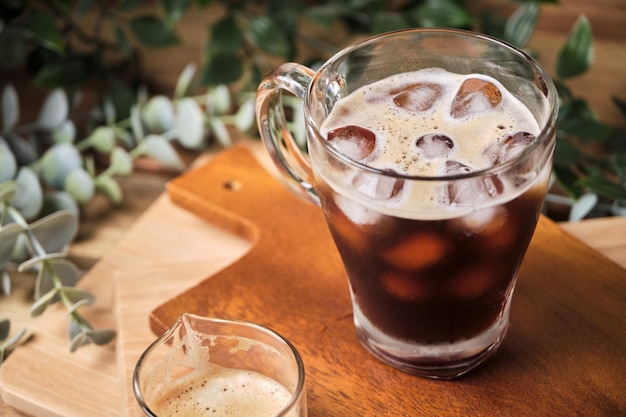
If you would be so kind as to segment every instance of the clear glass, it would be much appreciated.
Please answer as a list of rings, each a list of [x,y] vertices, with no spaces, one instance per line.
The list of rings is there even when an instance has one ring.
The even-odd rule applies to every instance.
[[[289,341],[267,327],[246,321],[209,318],[184,313],[177,321],[172,328],[150,345],[138,360],[133,377],[133,388],[140,407],[147,416],[183,415],[188,416],[307,417],[304,365],[299,354]]]
[[[380,35],[349,47],[334,56],[316,72],[299,64],[287,63],[280,66],[263,80],[257,92],[257,119],[262,137],[283,178],[291,189],[321,206],[345,267],[350,285],[357,336],[365,348],[386,363],[407,372],[426,377],[448,379],[464,374],[484,361],[501,343],[508,327],[510,305],[518,271],[540,215],[551,171],[558,105],[555,87],[546,73],[530,56],[512,46],[484,35],[465,31],[442,29],[414,29]],[[320,128],[337,101],[361,87],[396,74],[433,67],[459,74],[482,74],[494,78],[529,109],[541,129],[536,140],[515,157],[492,167],[474,172],[444,176],[409,176],[369,167],[342,154],[320,133]],[[477,190],[487,188],[494,192],[476,193],[468,204],[459,204],[453,211],[434,206],[418,209],[389,208],[385,203],[354,185],[355,178],[380,184],[397,184],[421,194],[453,189]],[[307,133],[307,152],[300,149],[286,127],[281,98],[285,91],[303,99]],[[413,266],[400,274],[384,260],[387,249],[407,240],[402,256]],[[515,191],[495,197],[502,182],[515,185]],[[442,257],[428,265],[428,274],[420,267],[421,259],[429,256]],[[347,215],[346,207],[363,215],[359,222]]]

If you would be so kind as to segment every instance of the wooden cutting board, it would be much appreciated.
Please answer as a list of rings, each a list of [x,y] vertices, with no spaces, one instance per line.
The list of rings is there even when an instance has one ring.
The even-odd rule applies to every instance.
[[[169,184],[168,193],[174,202],[212,223],[220,225],[251,241],[253,247],[237,262],[160,306],[151,315],[151,326],[157,334],[170,326],[182,312],[249,319],[270,326],[291,340],[303,356],[307,377],[310,416],[354,416],[405,415],[472,416],[565,415],[604,416],[626,415],[626,272],[571,237],[546,218],[542,218],[522,269],[511,312],[511,329],[500,351],[481,368],[458,380],[451,382],[424,380],[395,370],[377,361],[360,346],[354,335],[348,287],[341,263],[318,207],[295,197],[261,167],[247,150],[239,148],[212,163],[176,179]]]
[[[130,374],[141,351],[183,311],[246,318],[265,323],[287,336],[302,353],[306,366],[310,416],[427,415],[527,416],[562,415],[609,416],[626,414],[626,338],[623,325],[626,314],[626,271],[571,237],[546,218],[541,219],[523,268],[513,305],[511,330],[500,352],[481,369],[455,382],[428,381],[406,375],[377,362],[359,346],[354,337],[347,285],[318,208],[295,197],[261,167],[246,147],[236,147],[169,184],[169,196],[162,196],[80,282],[97,295],[99,303],[88,311],[88,318],[97,326],[117,326],[117,342],[106,348],[90,347],[70,355],[65,334],[65,311],[49,311],[37,324],[35,339],[15,352],[0,369],[0,392],[5,402],[34,416],[139,416],[131,391]]]

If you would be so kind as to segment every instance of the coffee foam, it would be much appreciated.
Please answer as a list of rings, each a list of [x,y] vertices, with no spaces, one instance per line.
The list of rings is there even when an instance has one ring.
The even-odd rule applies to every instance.
[[[493,167],[501,143],[510,135],[522,131],[538,136],[541,128],[530,110],[496,80],[481,74],[455,74],[440,68],[429,68],[413,72],[401,73],[362,87],[336,102],[331,112],[321,125],[320,132],[325,138],[332,129],[348,125],[357,125],[371,130],[377,137],[374,151],[359,163],[383,170],[392,170],[405,175],[430,178],[435,177],[446,177],[446,161],[454,161],[467,165],[473,172]],[[374,201],[363,197],[359,191],[345,185],[355,181],[326,176],[320,171],[326,182],[341,194],[350,195],[362,204],[379,212],[406,216],[407,209],[417,218],[445,218],[476,210],[477,206],[460,207],[451,205],[439,185],[425,181],[418,187],[408,190],[407,183],[399,196],[383,201]],[[502,100],[493,108],[474,112],[458,117],[451,116],[452,104],[459,88],[464,80],[475,78],[490,82],[500,90]],[[389,92],[416,83],[435,84],[441,87],[440,95],[429,109],[422,111],[410,111],[395,105]],[[425,159],[416,146],[417,139],[424,135],[433,133],[445,135],[454,141],[454,147],[445,156]],[[507,192],[489,201],[489,205],[499,204],[515,197],[532,186],[535,182],[530,179],[521,187],[506,184]]]
[[[449,160],[458,161],[478,171],[493,165],[494,153],[498,150],[497,146],[509,136],[521,130],[537,135],[541,129],[530,111],[495,79],[479,74],[463,75],[449,72],[440,68],[429,68],[413,72],[401,73],[362,87],[338,101],[319,129],[325,138],[332,129],[348,125],[357,125],[373,131],[377,135],[376,147],[373,153],[362,162],[372,167],[382,169],[393,169],[406,175],[431,177],[436,176],[445,176],[445,162]],[[451,105],[462,82],[470,77],[489,81],[502,92],[502,101],[493,109],[474,112],[460,117],[452,117]],[[430,109],[418,112],[406,110],[395,105],[389,92],[414,83],[431,83],[441,86],[441,93]],[[421,157],[415,145],[416,139],[427,133],[440,133],[454,140],[454,148],[446,157],[425,159]]]

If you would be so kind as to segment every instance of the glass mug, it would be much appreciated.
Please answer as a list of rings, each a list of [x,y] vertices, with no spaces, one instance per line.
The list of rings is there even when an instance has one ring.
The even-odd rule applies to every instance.
[[[267,327],[247,321],[210,318],[186,313],[182,315],[172,327],[148,347],[138,360],[133,377],[133,389],[141,410],[149,417],[176,415],[192,416],[307,417],[304,365],[299,354],[289,341]]]
[[[510,45],[479,33],[444,29],[413,29],[382,34],[348,47],[330,58],[317,72],[296,63],[283,63],[263,79],[257,91],[256,112],[261,137],[287,185],[295,192],[320,205],[344,264],[350,286],[356,333],[363,346],[382,361],[405,372],[431,378],[450,379],[466,373],[484,361],[501,343],[508,327],[511,299],[519,269],[539,217],[551,172],[558,104],[556,90],[548,75],[530,56]],[[528,110],[535,124],[536,134],[521,133],[498,144],[497,151],[508,157],[479,170],[458,169],[435,175],[419,175],[368,165],[368,149],[363,160],[336,144],[330,133],[321,132],[325,121],[337,106],[336,120],[353,115],[363,121],[384,116],[368,109],[368,99],[361,100],[358,105],[341,104],[341,100],[381,80],[397,79],[397,74],[426,69],[435,67],[467,78],[487,76]],[[287,126],[281,98],[285,91],[303,100],[308,153],[299,147]],[[409,93],[418,83],[391,88],[389,95]],[[357,124],[337,133],[364,137]],[[434,91],[420,90],[430,100],[442,100],[438,85]],[[445,132],[455,117],[444,116],[438,129]],[[397,203],[413,198],[432,203],[416,205]],[[472,134],[489,135],[491,130],[479,125]],[[392,127],[405,126],[406,118],[390,122]],[[462,91],[460,87],[449,109],[454,109]],[[385,139],[390,143],[401,139],[388,132]],[[434,133],[414,131],[415,138]],[[450,160],[445,166],[465,166]],[[423,145],[419,140],[410,142],[412,147]],[[496,103],[504,91],[496,90]],[[483,99],[491,100],[488,87]],[[400,94],[393,101],[401,106]],[[451,139],[460,142],[469,139],[461,137]],[[512,143],[524,145],[513,150]]]

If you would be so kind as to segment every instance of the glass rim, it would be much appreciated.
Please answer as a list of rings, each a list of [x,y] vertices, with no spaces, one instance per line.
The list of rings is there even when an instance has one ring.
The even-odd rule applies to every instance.
[[[305,92],[304,101],[304,109],[305,123],[313,132],[317,141],[321,143],[323,147],[342,163],[364,172],[397,179],[430,182],[450,181],[475,178],[493,174],[507,169],[523,161],[547,140],[551,138],[554,125],[558,115],[558,93],[552,79],[542,66],[531,56],[519,48],[507,42],[492,36],[470,30],[445,28],[411,28],[392,31],[376,35],[347,46],[328,59],[314,74]],[[445,34],[478,39],[482,41],[494,44],[506,49],[524,59],[535,72],[545,83],[547,91],[546,96],[550,111],[535,140],[514,157],[503,162],[489,167],[461,174],[432,176],[403,174],[389,170],[373,167],[353,159],[342,153],[326,140],[312,121],[310,106],[313,89],[327,70],[348,55],[366,46],[377,43],[384,39],[413,33],[420,34]]]
[[[178,329],[178,325],[186,318],[219,324],[228,324],[246,327],[253,328],[273,338],[286,346],[293,357],[298,369],[298,380],[289,400],[274,417],[283,417],[294,409],[305,392],[305,372],[304,363],[300,354],[293,344],[286,338],[276,331],[265,325],[248,320],[231,318],[222,318],[206,316],[202,316],[191,313],[183,313],[177,319],[172,326],[168,329],[160,336],[150,343],[146,349],[142,352],[138,359],[133,372],[132,379],[133,390],[135,398],[141,409],[149,417],[159,417],[155,412],[150,409],[143,396],[142,390],[140,385],[139,378],[143,363],[149,357],[153,350],[167,339]]]

